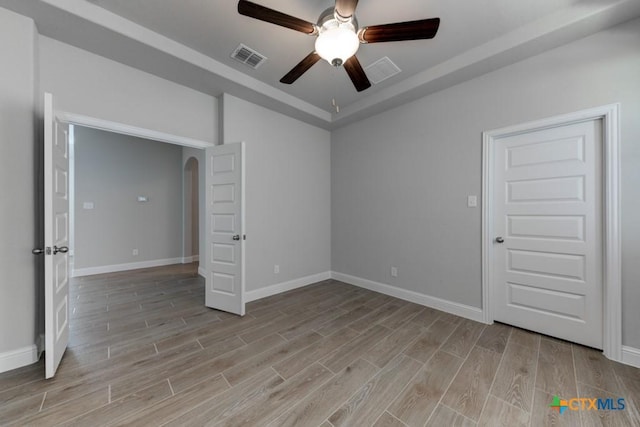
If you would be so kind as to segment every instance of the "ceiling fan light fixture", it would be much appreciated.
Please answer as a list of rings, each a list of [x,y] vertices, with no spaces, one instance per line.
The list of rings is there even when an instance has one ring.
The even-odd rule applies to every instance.
[[[322,58],[336,67],[343,66],[358,93],[372,86],[356,55],[360,43],[375,43],[430,39],[436,36],[440,22],[439,18],[424,19],[371,26],[359,30],[355,12],[359,0],[335,0],[335,5],[322,12],[316,24],[304,20],[255,3],[249,0],[238,0],[238,12],[245,16],[317,37],[314,51],[309,54],[284,76],[279,81],[284,84],[292,84]]]
[[[324,23],[320,29],[315,43],[315,47],[317,54],[331,64],[337,67],[342,65],[345,61],[357,52],[360,42],[356,34],[354,25],[350,22],[345,22],[341,23],[336,20],[332,20]]]

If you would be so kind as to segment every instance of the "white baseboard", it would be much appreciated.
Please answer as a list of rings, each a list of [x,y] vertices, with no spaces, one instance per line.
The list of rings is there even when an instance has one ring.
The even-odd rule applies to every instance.
[[[162,259],[131,263],[110,265],[105,266],[82,268],[74,269],[72,272],[72,277],[78,277],[99,274],[147,268],[176,264],[181,264],[183,259],[181,256],[180,258]]]
[[[6,372],[15,369],[35,363],[39,360],[40,353],[37,344],[33,344],[31,345],[14,350],[2,353],[0,353],[0,373]]]
[[[332,278],[350,284],[404,300],[436,309],[465,318],[479,322],[483,322],[482,309],[422,294],[412,291],[365,279],[336,272],[332,272]]]
[[[186,264],[199,261],[199,255],[193,255],[195,256],[183,257],[182,259],[182,263],[185,264]]]
[[[639,368],[640,368],[640,349],[622,345],[622,363]]]
[[[325,272],[300,278],[285,282],[268,286],[255,290],[245,292],[245,302],[249,302],[298,288],[322,281],[330,279],[332,275],[330,271]]]

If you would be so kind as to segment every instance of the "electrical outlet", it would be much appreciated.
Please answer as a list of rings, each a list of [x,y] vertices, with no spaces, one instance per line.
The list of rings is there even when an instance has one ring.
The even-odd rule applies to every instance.
[[[469,195],[467,201],[467,206],[471,208],[476,207],[477,207],[477,196],[473,195]]]
[[[391,267],[391,273],[390,273],[392,277],[398,277],[398,271],[397,267]]]
[[[279,265],[274,265],[274,274],[279,274],[280,270],[280,269]]]
[[[132,255],[134,256],[138,256],[139,254],[139,250],[137,249],[133,249],[132,251]]]

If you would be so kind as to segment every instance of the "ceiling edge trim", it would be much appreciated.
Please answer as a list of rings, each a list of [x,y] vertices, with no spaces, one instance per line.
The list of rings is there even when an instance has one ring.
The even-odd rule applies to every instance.
[[[100,7],[82,0],[41,0],[42,2],[100,26],[146,45],[222,77],[232,82],[248,88],[258,93],[288,105],[327,123],[331,123],[331,113],[315,106],[276,88],[242,73],[195,50]]]
[[[566,44],[631,19],[640,13],[640,3],[635,0],[621,0],[605,5],[593,3],[574,8],[564,9],[463,53],[356,102],[342,108],[340,116],[334,116],[332,123],[332,130],[361,119],[395,107],[402,103],[417,99],[467,80],[468,70],[473,67],[483,68],[481,75],[520,61],[543,51]],[[554,44],[544,38],[554,33],[563,34]],[[505,56],[514,51],[518,51],[510,61]],[[491,61],[493,66],[485,64]],[[444,79],[448,84],[441,84]]]

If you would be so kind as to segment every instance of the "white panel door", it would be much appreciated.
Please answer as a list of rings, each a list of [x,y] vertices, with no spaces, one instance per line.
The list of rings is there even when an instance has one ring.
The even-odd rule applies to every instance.
[[[600,349],[602,345],[603,327],[602,186],[602,141],[600,120],[594,120],[497,139],[494,154],[493,280],[494,319],[506,323]]]
[[[206,256],[202,266],[206,271],[206,293],[205,302],[208,307],[229,312],[243,316],[245,312],[244,293],[244,245],[245,241],[244,220],[244,143],[235,143],[206,148],[206,243]]]
[[[68,125],[57,121],[54,117],[52,94],[45,94],[44,113],[44,214],[45,246],[44,250],[45,260],[45,369],[46,378],[53,377],[67,347],[69,331],[69,270],[68,249],[69,227],[69,160]]]

